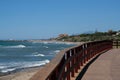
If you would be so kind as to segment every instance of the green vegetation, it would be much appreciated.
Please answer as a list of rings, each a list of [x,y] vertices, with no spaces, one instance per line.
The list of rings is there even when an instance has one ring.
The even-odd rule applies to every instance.
[[[80,42],[93,41],[106,40],[120,40],[120,30],[118,31],[107,30],[109,31],[107,32],[97,32],[97,31],[93,33],[87,33],[76,35],[64,36],[55,38],[55,40],[61,41],[65,41],[76,42]]]

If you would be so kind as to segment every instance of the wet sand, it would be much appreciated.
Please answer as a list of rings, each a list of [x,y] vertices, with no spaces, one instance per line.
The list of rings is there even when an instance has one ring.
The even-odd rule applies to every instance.
[[[33,68],[27,69],[14,73],[3,76],[0,77],[0,80],[28,80],[38,71],[43,67],[39,67],[41,68]]]

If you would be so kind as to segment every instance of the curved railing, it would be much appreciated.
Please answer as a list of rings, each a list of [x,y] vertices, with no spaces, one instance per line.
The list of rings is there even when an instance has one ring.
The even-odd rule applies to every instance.
[[[112,48],[112,41],[108,40],[103,40],[105,41],[100,41],[90,42],[82,44],[81,45],[66,49],[60,52],[50,63],[45,65],[45,67],[44,67],[33,76],[30,80],[71,80],[71,77],[74,77],[76,72],[78,72],[78,68],[79,70],[84,63],[85,65],[85,63],[96,55],[99,54],[104,51],[108,50]]]

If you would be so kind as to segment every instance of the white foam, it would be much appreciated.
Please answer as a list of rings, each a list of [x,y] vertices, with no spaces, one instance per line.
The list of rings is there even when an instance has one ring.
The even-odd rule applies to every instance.
[[[14,62],[6,64],[7,67],[1,66],[0,67],[1,71],[0,72],[4,73],[11,72],[17,69],[29,68],[41,66],[46,64],[50,62],[50,61],[46,59],[46,60],[41,61],[37,61],[27,62]],[[8,64],[9,66],[7,66]],[[12,65],[10,65],[10,64],[11,64]]]
[[[56,44],[64,44],[69,45],[76,44],[72,42],[67,42],[55,41],[34,41],[31,43],[38,43],[49,44],[49,43]]]
[[[48,44],[48,42],[43,42],[44,44]]]
[[[31,62],[27,62],[24,66],[23,64],[22,68],[28,68],[40,66],[44,65],[50,62],[49,60],[43,60],[45,61],[41,61]]]
[[[42,56],[42,57],[46,55],[43,54],[36,54],[32,56]]]
[[[61,51],[60,50],[56,50],[53,52],[57,53]]]
[[[15,46],[8,46],[4,48],[25,48],[27,46],[23,45],[17,45]]]
[[[4,69],[0,71],[3,73],[5,73],[10,72],[15,70],[15,68],[10,68],[12,69]]]
[[[6,67],[4,66],[0,66],[0,69],[4,69]]]
[[[42,54],[39,54],[38,52],[33,52],[35,53],[31,53],[33,54],[29,56],[42,56],[42,57],[46,55]]]
[[[27,47],[24,45],[19,45],[15,47],[22,48]]]
[[[42,47],[49,48],[48,46],[44,46]]]

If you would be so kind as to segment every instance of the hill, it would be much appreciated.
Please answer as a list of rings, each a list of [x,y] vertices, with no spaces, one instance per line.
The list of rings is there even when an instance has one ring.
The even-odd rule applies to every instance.
[[[97,32],[97,31],[93,33],[86,33],[75,35],[69,35],[71,36],[67,35],[63,35],[62,33],[62,36],[58,36],[58,37],[54,39],[60,41],[64,41],[77,42],[82,42],[93,41],[106,40],[120,40],[120,30],[118,31],[107,30],[109,31],[107,32]]]

